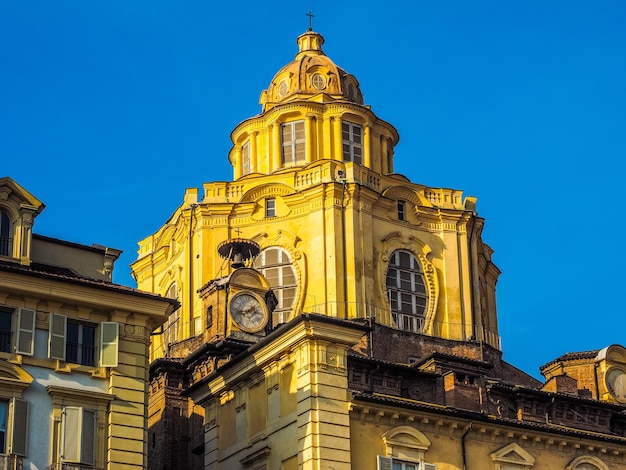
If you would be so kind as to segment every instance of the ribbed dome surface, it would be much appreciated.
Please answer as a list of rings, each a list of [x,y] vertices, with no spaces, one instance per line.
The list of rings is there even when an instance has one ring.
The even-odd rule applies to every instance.
[[[358,82],[355,77],[337,66],[322,50],[324,39],[320,34],[312,31],[308,31],[297,38],[299,50],[294,60],[282,68],[273,78],[267,90],[264,90],[261,96],[261,102],[264,111],[268,110],[277,105],[292,101],[299,100],[331,101],[342,100],[350,101],[362,105],[363,99]]]

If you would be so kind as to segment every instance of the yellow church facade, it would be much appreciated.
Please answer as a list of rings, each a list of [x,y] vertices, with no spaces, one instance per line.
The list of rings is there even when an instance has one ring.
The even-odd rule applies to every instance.
[[[140,289],[177,299],[182,305],[152,337],[148,431],[150,469],[350,470],[626,470],[626,350],[619,345],[560,358],[544,366],[545,384],[502,360],[494,290],[500,272],[491,260],[492,250],[482,240],[483,219],[476,213],[476,200],[457,190],[424,186],[394,172],[394,150],[400,138],[394,127],[376,116],[365,103],[357,79],[333,63],[322,51],[323,36],[310,30],[299,37],[296,58],[278,71],[261,95],[261,113],[240,123],[231,133],[233,181],[205,183],[201,191],[187,188],[181,205],[158,231],[140,242],[138,259],[131,266]]]
[[[254,266],[267,275],[280,301],[273,324],[285,323],[302,312],[314,312],[340,318],[374,318],[381,323],[431,335],[460,339],[477,338],[499,347],[495,303],[495,284],[499,273],[490,260],[491,250],[481,240],[483,220],[475,214],[475,198],[464,198],[461,191],[418,185],[393,172],[394,147],[400,139],[395,128],[375,115],[364,103],[356,78],[336,66],[321,50],[323,39],[318,33],[308,32],[297,38],[300,50],[294,61],[278,72],[261,98],[263,113],[239,124],[232,133],[233,147],[229,155],[235,177],[234,181],[205,183],[201,198],[195,189],[187,189],[183,203],[159,231],[140,242],[139,257],[132,267],[139,289],[177,296],[183,305],[169,332],[155,339],[153,357],[162,357],[169,343],[199,334],[206,324],[201,301],[194,293],[207,281],[225,275],[229,268],[214,250],[225,239],[240,237],[256,241],[263,250]],[[389,266],[397,266],[397,279],[388,279]]]

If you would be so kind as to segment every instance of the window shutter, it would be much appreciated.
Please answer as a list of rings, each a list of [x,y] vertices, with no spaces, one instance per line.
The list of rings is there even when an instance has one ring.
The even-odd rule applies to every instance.
[[[66,342],[67,318],[63,315],[52,313],[50,317],[49,338],[49,344],[48,357],[52,359],[56,359],[64,361],[66,360]]]
[[[18,323],[16,343],[16,353],[26,355],[32,356],[34,351],[34,338],[36,314],[35,310],[23,308],[20,308],[18,314]]]
[[[381,456],[377,456],[377,470],[392,470],[392,458],[388,457]]]
[[[119,328],[119,324],[116,322],[103,322],[100,326],[100,331],[101,335],[100,342],[100,366],[105,367],[118,367]]]
[[[77,407],[64,407],[63,414],[62,439],[62,461],[71,462],[80,462],[80,457],[81,429],[80,425],[81,415],[81,408]]]
[[[9,453],[25,457],[27,454],[27,442],[29,411],[29,402],[16,398],[11,399],[10,412],[11,429],[9,439]]]
[[[96,427],[96,412],[89,410],[83,410],[82,432],[81,447],[81,463],[91,465],[95,465],[95,449]]]
[[[422,470],[437,470],[437,465],[435,464],[428,463],[424,462],[422,462]]]

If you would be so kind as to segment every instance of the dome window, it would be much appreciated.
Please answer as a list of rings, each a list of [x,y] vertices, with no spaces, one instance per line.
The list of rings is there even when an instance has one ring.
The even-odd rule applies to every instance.
[[[313,87],[314,88],[318,90],[322,90],[326,88],[326,81],[325,77],[318,73],[317,73],[312,76],[311,82]]]
[[[282,80],[284,81],[281,81],[278,87],[278,93],[279,97],[283,97],[288,94],[289,90],[289,84],[287,80]]]

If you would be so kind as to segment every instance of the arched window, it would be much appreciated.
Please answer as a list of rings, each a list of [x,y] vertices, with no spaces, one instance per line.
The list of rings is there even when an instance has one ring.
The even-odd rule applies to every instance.
[[[262,251],[256,259],[253,266],[263,274],[270,284],[278,300],[278,304],[274,312],[274,325],[286,322],[290,319],[292,309],[296,294],[296,287],[297,283],[295,271],[292,265],[291,259],[287,251],[281,248],[275,247],[271,247]]]
[[[0,256],[11,256],[13,249],[13,240],[12,225],[9,217],[4,211],[0,211]]]
[[[178,341],[178,335],[180,327],[180,308],[170,314],[166,326],[166,343],[171,344]],[[166,294],[166,298],[178,299],[178,292],[177,285],[174,281],[170,286]]]
[[[598,458],[589,456],[581,456],[574,459],[566,468],[566,470],[609,470],[608,466]]]
[[[418,260],[410,251],[398,250],[393,252],[390,258],[386,278],[387,292],[393,318],[398,328],[408,331],[418,332],[422,330],[427,303],[427,296],[423,272]]]

